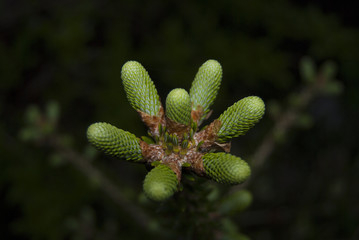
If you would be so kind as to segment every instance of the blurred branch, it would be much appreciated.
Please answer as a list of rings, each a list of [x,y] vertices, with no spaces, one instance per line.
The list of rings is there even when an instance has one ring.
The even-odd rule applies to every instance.
[[[253,155],[251,163],[253,168],[260,168],[270,156],[275,149],[278,142],[278,136],[283,138],[294,125],[299,117],[305,110],[309,104],[315,97],[321,93],[334,94],[341,93],[342,87],[339,82],[334,79],[336,72],[336,68],[335,64],[329,61],[325,62],[318,73],[315,70],[314,62],[310,58],[306,57],[301,60],[299,68],[302,79],[306,84],[304,88],[300,93],[291,95],[294,100],[290,104],[286,111],[282,112],[275,120],[275,124],[272,129],[263,139],[263,140]]]
[[[297,119],[299,114],[305,109],[311,100],[316,96],[317,90],[317,86],[308,86],[302,90],[298,97],[299,103],[289,108],[283,113],[279,117],[271,131],[265,136],[262,142],[257,149],[252,159],[252,167],[257,168],[263,165],[266,159],[271,155],[274,150],[276,146],[275,146],[277,142],[275,137],[279,132],[281,136],[284,136],[294,124],[296,119]]]
[[[45,111],[41,111],[37,106],[30,106],[27,110],[25,116],[25,127],[20,131],[19,136],[23,141],[31,141],[43,146],[47,146],[53,149],[55,153],[70,163],[91,180],[96,180],[101,190],[106,194],[125,212],[132,217],[141,228],[149,230],[151,221],[150,217],[145,214],[143,210],[138,207],[129,200],[111,180],[104,175],[95,167],[91,164],[89,159],[71,148],[71,144],[68,144],[67,136],[56,132],[57,124],[60,112],[59,105],[55,102],[49,102],[46,107]]]
[[[88,160],[70,148],[64,145],[56,136],[52,136],[47,143],[48,143],[50,147],[54,148],[60,155],[66,159],[72,164],[80,171],[90,179],[95,179],[97,180],[102,191],[108,195],[121,209],[129,214],[137,223],[140,226],[144,229],[147,229],[150,218],[139,208],[133,204],[127,199],[113,182],[102,174],[99,170],[92,166]]]

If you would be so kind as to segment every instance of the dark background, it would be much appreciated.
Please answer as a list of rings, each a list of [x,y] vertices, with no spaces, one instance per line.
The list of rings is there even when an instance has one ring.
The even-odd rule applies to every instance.
[[[7,0],[0,3],[0,239],[161,239],[161,232],[168,231],[167,239],[246,239],[225,237],[228,231],[220,227],[217,233],[205,235],[217,227],[206,228],[206,221],[211,222],[207,212],[216,212],[216,203],[204,210],[205,216],[195,210],[186,216],[186,206],[211,205],[201,198],[185,203],[187,193],[205,195],[194,183],[166,203],[152,203],[145,199],[142,192],[142,182],[147,170],[142,166],[113,159],[97,153],[87,144],[86,129],[93,122],[104,121],[140,136],[146,133],[144,126],[127,101],[120,78],[122,65],[129,60],[137,60],[146,67],[163,101],[171,89],[178,87],[189,89],[199,66],[208,59],[217,59],[223,66],[223,82],[214,106],[213,119],[236,101],[246,96],[258,95],[267,103],[267,113],[261,122],[246,135],[233,141],[231,152],[251,162],[267,135],[274,132],[271,151],[260,166],[252,166],[252,179],[243,187],[226,187],[212,183],[199,183],[220,192],[218,199],[244,187],[253,194],[253,202],[247,210],[229,217],[233,226],[252,239],[359,239],[359,156],[358,152],[359,82],[359,22],[356,10],[349,1],[291,1],[287,0],[219,1],[81,1],[35,1]],[[91,164],[114,183],[132,206],[154,219],[149,225],[157,225],[150,231],[145,230],[124,210],[127,204],[119,204],[102,191],[104,184],[81,172],[81,168],[67,161],[61,149],[45,144],[41,136],[30,141],[22,133],[28,126],[27,112],[37,107],[44,112],[49,103],[57,104],[62,109],[51,135],[60,137],[62,144],[76,154],[91,160]],[[298,108],[293,99],[301,101],[300,92],[309,85],[303,81],[299,66],[304,56],[310,57],[319,70],[329,61],[337,67],[334,76],[337,81],[336,94],[315,93],[308,104]],[[283,114],[292,109],[296,111],[295,120],[277,136],[275,126]]]

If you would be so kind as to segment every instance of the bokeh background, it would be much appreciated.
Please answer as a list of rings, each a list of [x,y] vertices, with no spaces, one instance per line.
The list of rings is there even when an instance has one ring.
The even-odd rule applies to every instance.
[[[356,9],[347,1],[254,0],[250,1],[151,1],[129,0],[110,1],[94,0],[89,1],[1,0],[0,8],[0,239],[359,239],[359,155],[358,151],[359,83],[359,20]],[[147,170],[142,166],[111,158],[101,154],[87,144],[86,129],[93,122],[104,121],[140,136],[147,133],[137,114],[127,102],[120,77],[122,65],[129,60],[137,60],[146,67],[163,101],[171,89],[178,87],[189,89],[199,66],[208,59],[216,59],[221,63],[224,71],[222,86],[213,108],[212,120],[233,103],[246,96],[258,95],[267,103],[267,112],[261,122],[245,136],[240,137],[232,142],[232,153],[248,161],[252,168],[252,178],[242,186],[229,187],[196,178],[185,180],[184,190],[165,203],[153,203],[142,195],[142,182]]]

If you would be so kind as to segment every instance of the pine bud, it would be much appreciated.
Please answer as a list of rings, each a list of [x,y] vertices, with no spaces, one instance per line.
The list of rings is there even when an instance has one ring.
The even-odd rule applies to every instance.
[[[265,105],[261,98],[255,96],[251,96],[242,99],[231,106],[225,112],[220,115],[219,119],[221,123],[221,127],[217,134],[217,142],[221,143],[228,142],[231,138],[236,137],[243,135],[259,121],[262,117],[265,111]]]
[[[200,120],[199,124],[202,119],[206,116],[217,95],[218,91],[220,87],[222,76],[222,68],[219,62],[215,60],[208,60],[200,67],[196,75],[191,87],[190,92],[190,96],[192,104],[192,110],[202,110],[203,112],[202,118]]]
[[[178,182],[176,174],[167,166],[163,164],[159,164],[159,165],[152,169],[146,176],[143,186],[144,191],[147,197],[155,201],[163,201],[167,199],[173,195],[177,190]]]
[[[168,95],[166,99],[166,113],[167,117],[176,122],[182,124],[187,125],[190,123],[191,117],[191,103],[189,95],[186,90],[180,88],[176,88],[171,91]]]
[[[142,152],[140,146],[139,141],[136,136],[128,132],[117,128],[107,123],[95,123],[90,125],[87,131],[87,135],[89,142],[93,145],[99,150],[109,155],[114,156],[125,159],[125,160],[138,161],[142,159]]]
[[[121,76],[127,97],[129,101],[131,106],[137,111],[141,111],[152,116],[157,116],[159,112],[161,105],[157,91],[153,83],[144,67],[139,63],[135,61],[129,61],[123,65],[122,70]]]
[[[217,182],[227,184],[239,184],[245,181],[249,176],[251,172],[249,165],[244,161],[240,158],[226,153],[208,153],[203,156],[203,162],[206,174],[211,179]]]

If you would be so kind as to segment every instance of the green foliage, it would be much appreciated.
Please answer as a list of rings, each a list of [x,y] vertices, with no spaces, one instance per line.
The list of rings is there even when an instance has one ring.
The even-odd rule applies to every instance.
[[[92,144],[98,149],[102,151],[107,154],[120,158],[131,161],[138,161],[142,159],[141,149],[138,140],[135,135],[117,128],[107,123],[95,123],[88,127],[87,133],[88,141]]]
[[[191,118],[191,101],[189,95],[186,90],[178,88],[177,89],[173,89],[168,95],[166,99],[166,115],[172,120],[178,123],[184,124],[185,125],[189,125]]]
[[[220,87],[222,76],[222,68],[219,62],[215,60],[208,60],[200,67],[196,75],[191,87],[190,92],[190,96],[192,103],[192,109],[197,110],[203,110],[203,118],[210,111],[209,107],[210,108],[214,101],[217,95],[218,91]]]
[[[223,113],[220,115],[219,119],[221,122],[221,126],[217,136],[218,138],[217,142],[225,142],[229,141],[232,137],[238,137],[239,135],[243,135],[259,121],[262,117],[264,113],[265,109],[264,103],[261,98],[254,96],[250,96],[252,97],[247,97],[237,102],[230,107]]]
[[[167,199],[173,195],[177,191],[178,183],[176,175],[169,167],[163,164],[159,164],[154,168],[147,174],[143,184],[143,189],[147,197],[155,201],[163,201]]]
[[[209,178],[217,182],[227,184],[239,184],[245,181],[250,175],[251,171],[249,165],[244,161],[240,158],[226,153],[208,153],[203,156],[203,164],[206,172]]]
[[[152,116],[158,115],[161,106],[157,92],[157,91],[153,83],[144,67],[139,63],[135,61],[129,61],[122,67],[122,71],[121,75],[123,82],[124,87],[127,94],[127,97],[131,105],[135,110],[144,112]]]

